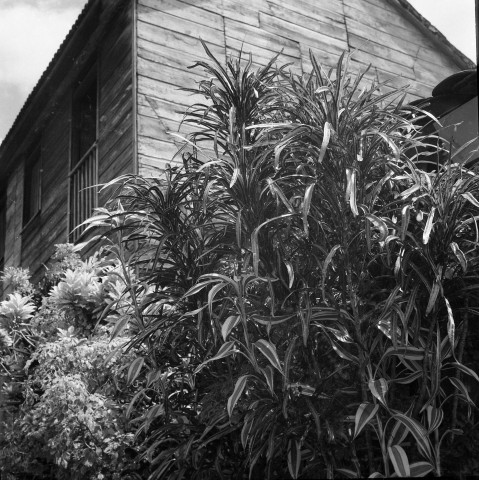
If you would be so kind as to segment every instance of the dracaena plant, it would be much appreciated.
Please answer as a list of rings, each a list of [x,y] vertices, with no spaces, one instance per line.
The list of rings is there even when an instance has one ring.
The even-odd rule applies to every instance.
[[[477,314],[477,222],[479,215],[479,186],[477,172],[455,163],[443,141],[423,134],[418,126],[424,113],[406,104],[403,89],[381,94],[380,86],[367,83],[364,75],[349,74],[347,59],[341,58],[336,68],[326,73],[312,56],[312,71],[300,78],[270,64],[254,72],[252,62],[230,59],[224,67],[207,51],[211,61],[198,63],[210,77],[193,91],[206,99],[186,112],[184,120],[194,131],[186,140],[182,166],[168,168],[162,179],[148,180],[130,176],[121,180],[114,208],[103,210],[90,224],[106,226],[120,239],[116,251],[138,275],[127,287],[134,306],[136,329],[131,348],[144,344],[146,353],[129,366],[129,379],[140,386],[127,412],[138,425],[137,437],[143,442],[142,459],[151,463],[150,478],[257,478],[360,476],[441,474],[445,442],[458,433],[458,406],[466,404],[472,417],[476,411],[467,385],[478,377],[467,362],[470,318]],[[434,171],[421,169],[433,155],[440,159]],[[120,321],[113,334],[118,334],[128,321]]]

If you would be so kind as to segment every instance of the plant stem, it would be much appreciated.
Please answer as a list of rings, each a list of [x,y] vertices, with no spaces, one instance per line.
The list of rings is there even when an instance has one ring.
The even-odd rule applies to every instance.
[[[435,310],[429,329],[426,345],[424,351],[424,358],[422,367],[423,367],[421,387],[419,396],[414,408],[412,416],[413,418],[417,418],[421,409],[422,404],[424,403],[427,392],[427,381],[429,377],[427,372],[431,370],[430,360],[431,361],[429,353],[430,348],[432,343],[433,335],[436,326],[437,320],[437,313]]]
[[[464,319],[462,323],[462,330],[459,342],[459,346],[457,356],[457,361],[462,364],[462,361],[468,328],[469,312],[469,302],[467,297],[466,302]],[[451,425],[451,429],[455,429],[457,424],[457,419],[458,397],[459,396],[455,395],[453,401],[452,414]],[[460,380],[461,375],[461,371],[458,369],[456,369],[455,378]],[[452,443],[454,439],[454,432],[451,433],[450,442]]]
[[[384,434],[381,421],[378,413],[376,413],[376,418],[378,427],[378,431],[381,448],[381,453],[382,453],[385,475],[385,477],[388,478],[390,477],[389,463]]]

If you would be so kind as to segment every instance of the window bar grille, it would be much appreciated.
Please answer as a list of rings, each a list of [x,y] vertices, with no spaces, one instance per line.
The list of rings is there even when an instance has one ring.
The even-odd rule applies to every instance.
[[[87,226],[76,228],[92,215],[94,209],[97,205],[97,179],[97,147],[94,143],[70,173],[70,180],[71,190],[70,197],[71,201],[70,214],[71,221],[70,226],[72,241],[75,242],[81,237]]]

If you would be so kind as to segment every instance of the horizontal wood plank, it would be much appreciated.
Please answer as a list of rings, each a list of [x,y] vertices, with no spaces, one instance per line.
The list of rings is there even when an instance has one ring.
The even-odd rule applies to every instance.
[[[224,29],[222,14],[211,10],[205,9],[200,7],[198,2],[187,3],[176,0],[161,0],[161,3],[157,0],[138,0],[138,5],[148,7],[156,11],[176,17],[182,20],[187,20],[223,32],[223,27]]]
[[[158,157],[159,158],[170,159],[171,161],[178,151],[180,144],[176,144],[172,141],[166,141],[148,137],[139,135],[138,138],[138,153],[154,158]]]
[[[268,7],[267,14],[272,17],[284,21],[291,25],[291,29],[298,27],[308,29],[330,38],[337,39],[346,45],[347,39],[347,33],[345,27],[344,17],[338,15],[339,18],[333,19],[325,17],[322,10],[307,7],[300,9],[302,5],[301,2],[290,3],[288,2],[280,2],[268,1]]]
[[[143,76],[171,85],[174,89],[183,88],[195,88],[198,82],[207,78],[205,74],[200,69],[192,70],[187,70],[168,66],[149,59],[138,56],[138,72]]]
[[[219,30],[206,25],[202,25],[198,23],[159,11],[143,5],[138,5],[137,15],[139,20],[142,22],[151,24],[161,28],[162,29],[180,33],[183,35],[191,37],[195,39],[201,39],[219,46],[223,46],[223,32]]]
[[[347,41],[331,37],[322,33],[313,23],[308,26],[309,28],[291,24],[288,21],[260,12],[260,26],[265,30],[278,36],[294,40],[302,44],[314,47],[320,44],[325,51],[335,54],[339,54],[347,48]]]
[[[144,95],[138,95],[138,115],[147,116],[153,118],[159,118],[166,119],[177,124],[181,122],[186,111],[187,107],[183,105],[179,105],[168,101]]]
[[[292,63],[299,74],[301,65],[298,56],[288,56],[283,53],[279,54],[279,52],[275,53],[268,49],[263,48],[256,45],[240,41],[233,38],[227,38],[227,44],[228,54],[233,54],[233,58],[238,58],[241,51],[241,58],[245,60],[245,64],[249,59],[250,54],[256,70],[263,67],[269,63],[273,58],[277,56],[275,63],[276,65],[281,66],[288,63]],[[298,47],[298,54],[300,51]]]
[[[313,0],[307,1],[285,0],[280,3],[274,0],[267,0],[269,10],[263,9],[261,10],[273,14],[276,8],[281,5],[281,8],[285,8],[286,10],[296,12],[310,19],[308,23],[319,21],[334,25],[343,25],[344,29],[344,18],[342,2],[338,2],[326,0]],[[288,16],[282,18],[288,19]]]
[[[231,39],[239,40],[241,42],[245,42],[251,45],[255,45],[266,50],[270,50],[272,54],[276,54],[282,51],[286,56],[299,58],[299,48],[298,41],[293,40],[294,36],[290,38],[286,35],[279,36],[274,33],[270,32],[266,29],[253,27],[231,19],[225,19],[225,28],[227,43]]]
[[[187,107],[194,103],[203,101],[203,97],[189,93],[173,85],[151,78],[142,75],[138,77],[138,94],[162,100],[170,101],[170,102]]]
[[[207,60],[208,57],[202,45],[199,37],[193,37],[185,35],[180,32],[175,32],[154,24],[138,21],[138,39],[143,39],[154,44],[161,45],[177,50],[179,60],[184,53],[187,58],[195,57],[198,60]],[[205,42],[208,48],[215,57],[220,59],[224,58],[224,44],[219,45],[209,42]]]

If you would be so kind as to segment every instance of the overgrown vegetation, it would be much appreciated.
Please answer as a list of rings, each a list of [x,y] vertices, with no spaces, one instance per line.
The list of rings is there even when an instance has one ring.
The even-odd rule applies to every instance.
[[[477,361],[472,346],[477,342],[479,179],[476,168],[455,163],[443,141],[422,134],[418,126],[426,114],[404,104],[404,92],[381,93],[381,89],[347,73],[347,61],[340,60],[336,68],[327,73],[314,60],[311,74],[300,78],[269,65],[255,72],[249,63],[231,59],[225,68],[210,55],[211,63],[198,62],[211,80],[201,82],[195,92],[204,96],[205,104],[192,106],[183,120],[195,130],[186,141],[182,166],[168,168],[163,178],[149,180],[129,175],[117,180],[113,201],[89,221],[91,228],[104,227],[102,257],[57,269],[53,289],[40,300],[27,285],[0,306],[5,323],[2,335],[10,379],[5,385],[18,399],[3,455],[11,472],[32,471],[39,460],[17,453],[36,446],[42,462],[55,465],[55,478],[74,478],[71,472],[82,472],[78,478],[202,479],[374,477],[478,474],[477,455]]]

